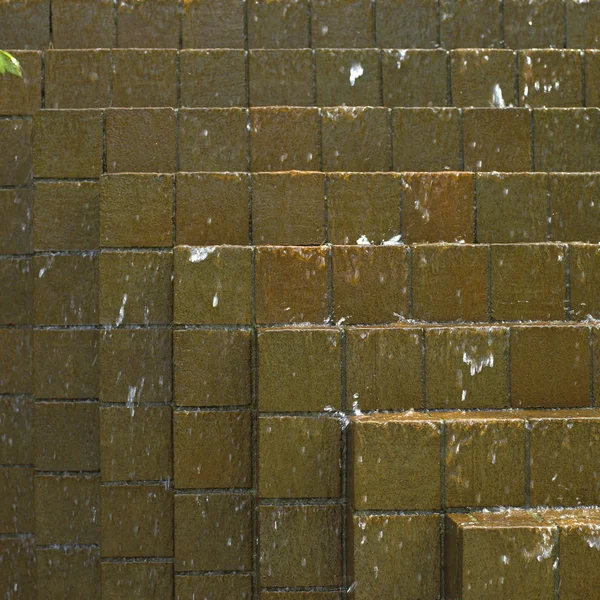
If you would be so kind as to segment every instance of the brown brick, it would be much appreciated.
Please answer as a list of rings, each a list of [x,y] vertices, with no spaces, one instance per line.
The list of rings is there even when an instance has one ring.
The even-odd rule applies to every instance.
[[[341,426],[337,418],[290,416],[259,417],[258,458],[258,493],[260,498],[332,498],[341,497]]]
[[[438,46],[437,23],[437,8],[435,0],[378,0],[376,9],[376,30],[377,46],[381,48],[434,48]]]
[[[3,2],[0,8],[0,22],[2,26],[0,33],[0,47],[14,49],[38,49],[43,50],[49,47],[50,27],[50,0],[11,0],[7,2]]]
[[[42,53],[37,51],[14,51],[13,55],[20,63],[22,70],[23,78],[11,76],[5,76],[0,79],[0,115],[33,115],[41,106],[41,75]]]
[[[319,111],[314,108],[278,107],[255,108],[250,110],[250,150],[252,171],[277,171],[293,169],[319,171]]]
[[[32,248],[33,200],[33,190],[27,189],[0,189],[0,213],[2,217],[0,224],[0,254],[25,254],[31,252]]]
[[[202,324],[250,324],[252,297],[252,249],[248,247],[227,246],[197,247],[177,246],[174,253],[175,264],[174,281],[174,321],[179,324],[191,323]]]
[[[183,48],[244,48],[244,23],[245,3],[235,0],[188,0],[183,4],[182,27]]]
[[[52,0],[52,39],[54,48],[112,48],[115,44],[116,36],[114,3],[110,0]]]
[[[5,442],[0,448],[0,464],[7,465],[33,464],[33,434],[34,402],[31,396],[2,396],[0,400],[0,438]]]
[[[106,154],[107,172],[155,172],[168,173],[176,171],[176,115],[174,110],[169,108],[151,108],[149,109],[110,109],[106,111]]]
[[[322,135],[323,171],[386,171],[390,169],[390,146],[389,109],[368,107],[336,107],[322,110]]]
[[[132,401],[125,407],[101,407],[100,412],[100,441],[102,481],[167,480],[172,477],[172,462],[171,457],[172,449],[171,408],[167,406],[138,406]]]
[[[430,321],[488,321],[488,269],[487,248],[479,245],[435,245],[416,245],[412,255],[412,273],[413,315],[416,319]]]
[[[502,39],[500,7],[496,3],[485,0],[440,0],[439,6],[441,23],[440,30],[441,45],[446,48],[471,48],[500,47]]]
[[[154,0],[150,2],[143,2],[131,3],[121,2],[117,4],[117,38],[119,47],[144,48],[179,48],[180,30],[180,20],[179,3],[175,0]]]
[[[336,586],[341,583],[342,573],[342,506],[304,505],[292,506],[261,506],[258,510],[260,541],[260,577],[261,585],[266,587],[303,586]]]
[[[107,49],[101,50],[48,50],[45,55],[45,107],[58,109],[95,108],[103,108],[111,105],[111,52]]]
[[[251,0],[248,4],[248,47],[253,48],[310,48],[309,31],[309,19],[308,0],[300,0],[290,4],[285,0],[266,1],[262,0]]]
[[[33,287],[33,266],[30,258],[0,258],[0,288],[6,292],[0,295],[0,324],[5,325],[25,325],[34,323],[32,307]]]
[[[543,0],[533,3],[526,0],[504,0],[504,40],[507,47],[512,48],[559,48],[563,46],[563,2],[559,0]]]
[[[36,531],[34,513],[34,492],[33,488],[34,470],[29,468],[13,468],[1,467],[0,472],[0,485],[3,491],[0,501],[0,532],[6,534],[32,533]]]
[[[463,110],[464,152],[464,170],[479,171],[531,171],[530,136],[530,110],[514,108],[504,110],[490,109],[467,109]]]
[[[597,3],[587,2],[580,2],[576,0],[566,0],[566,35],[567,47],[574,48],[600,48],[600,30],[598,27],[600,20],[600,7]]]
[[[194,596],[202,598],[226,598],[230,600],[246,600],[252,596],[252,574],[227,574],[225,575],[180,575],[175,578],[175,596],[176,600],[194,600]]]
[[[249,52],[249,90],[251,106],[310,106],[315,104],[313,61],[313,51],[308,49],[283,49],[279,50],[253,50]],[[263,6],[271,6],[275,2],[263,3]]]
[[[100,182],[100,201],[99,205],[100,225],[100,242],[103,247],[155,247],[172,245],[173,185],[173,177],[165,175],[137,174],[115,174],[103,176]]]
[[[246,61],[245,52],[240,50],[217,49],[219,50],[184,50],[180,53],[181,105],[185,107],[221,107],[246,106]]]
[[[225,494],[193,495],[176,495],[175,502],[175,571],[243,571],[252,569],[252,497],[243,495]]]
[[[22,599],[37,598],[36,588],[35,540],[31,537],[24,538],[0,538],[0,593],[8,598]],[[19,592],[18,596],[14,596],[15,586]]]
[[[452,108],[431,108],[409,109],[396,108],[392,110],[393,152],[393,170],[398,171],[428,171],[461,170],[460,153],[460,143],[459,112]],[[418,148],[414,148],[416,139],[419,143]]]
[[[600,107],[600,87],[599,83],[600,71],[600,51],[596,50],[589,50],[585,52],[583,59],[584,63],[585,103],[586,107]]]
[[[390,598],[418,598],[422,600],[435,600],[439,599],[441,555],[440,543],[441,519],[440,515],[383,516],[377,515],[353,516],[350,544],[350,562],[351,580],[358,583],[353,596],[354,600],[370,600],[375,597]]]
[[[318,591],[314,592],[310,591],[304,592],[289,592],[285,591],[281,592],[277,591],[261,591],[259,596],[260,600],[342,600],[341,592],[320,592]]]
[[[598,297],[595,291],[598,287],[600,273],[597,269],[600,264],[600,253],[597,245],[573,244],[570,248],[570,265],[569,274],[570,296],[570,318],[577,320],[583,320],[591,318],[597,318],[600,314],[600,305]]]
[[[323,323],[329,316],[328,268],[329,250],[325,247],[275,247],[268,246],[256,248],[255,267],[256,276],[255,303],[256,322],[261,323],[300,323],[304,322]]]
[[[600,405],[600,332],[597,327],[593,327],[591,331],[592,339],[592,364],[593,368],[592,377],[593,395],[594,399],[593,402],[594,406]]]
[[[31,393],[33,389],[32,350],[32,332],[21,329],[0,329],[0,394]]]
[[[173,271],[173,254],[169,252],[155,252],[151,251],[133,252],[102,252],[99,261],[100,297],[99,304],[100,322],[104,324],[171,324],[173,305],[172,275]]]
[[[155,600],[171,600],[173,589],[173,565],[169,563],[147,561],[149,562],[107,563],[102,563],[102,600],[126,600],[132,598],[151,598]]]
[[[251,416],[249,412],[233,411],[212,411],[192,412],[176,411],[173,418],[174,458],[174,480],[176,488],[244,488],[252,486],[251,467]]]
[[[312,47],[319,48],[364,48],[373,46],[373,28],[372,3],[368,0],[317,0],[311,4],[311,17]]]
[[[162,485],[133,485],[131,486],[113,486],[101,488],[102,507],[101,512],[101,552],[103,557],[173,557],[173,495]]]
[[[112,53],[113,78],[112,83],[112,107],[178,107],[178,96],[177,51],[164,49],[157,50],[115,49]]]
[[[174,355],[173,359],[175,404],[185,406],[222,406],[247,405],[251,403],[252,368],[252,339],[250,330],[216,330],[178,331],[173,332]]]
[[[17,186],[28,185],[31,181],[33,166],[32,144],[33,136],[33,123],[31,119],[8,119],[0,118],[0,137],[3,143],[0,149],[0,186]],[[47,140],[47,144],[51,145],[51,140]]]

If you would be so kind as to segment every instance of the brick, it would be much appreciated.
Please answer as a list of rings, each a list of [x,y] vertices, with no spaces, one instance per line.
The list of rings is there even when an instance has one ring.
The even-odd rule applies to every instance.
[[[566,301],[566,246],[551,244],[519,245],[508,244],[491,246],[491,318],[498,321],[547,320],[561,320],[565,319]]]
[[[383,516],[377,515],[353,516],[352,524],[350,556],[351,580],[358,582],[353,597],[357,600],[365,600],[380,596],[388,598],[418,598],[424,600],[435,600],[439,599],[441,556],[440,543],[441,519],[440,515]]]
[[[174,256],[175,267],[174,272],[174,322],[180,324],[186,323],[209,324],[250,324],[251,318],[252,283],[252,257],[253,251],[250,247],[235,246],[194,247],[180,246],[175,249]]]
[[[203,496],[199,495],[186,494],[175,496],[175,571],[243,571],[252,569],[252,500],[250,496],[234,494],[211,494]]]
[[[439,419],[420,413],[407,413],[394,415],[357,418],[352,422],[350,455],[351,467],[351,503],[354,510],[371,509],[392,510],[439,509],[441,505],[440,449],[441,445],[441,429]]]
[[[531,3],[527,0],[505,0],[504,7],[504,40],[507,47],[512,48],[560,48],[563,44],[563,4],[561,0],[543,0],[539,2]]]
[[[101,488],[102,507],[101,514],[101,552],[103,557],[173,557],[173,495],[162,485],[132,485],[130,486],[113,486]]]
[[[0,398],[0,438],[5,442],[0,449],[0,464],[7,465],[33,464],[33,423],[34,405],[33,398],[29,396],[5,396]]]
[[[340,592],[310,592],[312,591],[304,592],[280,592],[262,591],[260,594],[260,600],[341,600],[342,596]]]
[[[174,110],[169,108],[152,108],[148,109],[110,109],[106,111],[106,156],[107,172],[151,172],[168,173],[177,171],[176,164],[176,115]]]
[[[312,108],[292,108],[276,106],[250,109],[250,158],[253,171],[277,171],[294,169],[315,171],[319,169],[319,110]]]
[[[510,352],[511,358],[511,406],[524,408],[543,407],[550,408],[588,406],[590,401],[590,365],[589,332],[586,328],[551,326],[519,326],[511,330]],[[555,351],[560,347],[560,352]]]
[[[285,0],[266,1],[262,0],[251,0],[248,4],[248,48],[310,48],[309,31],[309,19],[308,0],[301,0],[290,4]]]
[[[115,46],[116,37],[114,4],[109,0],[52,0],[52,39],[54,48],[111,48]]]
[[[328,266],[329,250],[325,247],[267,247],[257,247],[255,258],[255,314],[257,323],[324,323],[329,315]]]
[[[172,451],[171,408],[167,406],[137,406],[132,401],[125,407],[101,407],[100,412],[100,440],[101,472],[103,481],[166,480],[172,478]]]
[[[375,49],[317,49],[315,53],[316,75],[316,98],[318,106],[376,106],[380,104],[380,94],[381,88],[379,58],[379,51]]]
[[[570,294],[570,318],[577,320],[585,320],[590,318],[597,318],[600,313],[600,307],[595,290],[598,284],[598,277],[596,269],[600,262],[600,255],[597,245],[577,244],[570,246],[569,290]]]
[[[3,3],[0,12],[0,20],[2,27],[0,34],[0,47],[14,49],[36,49],[43,50],[49,47],[50,41],[50,0],[12,0]]]
[[[35,523],[36,541],[37,545],[58,544],[98,544],[100,539],[100,479],[99,475],[85,476],[65,476],[35,475],[35,500],[36,504]]]
[[[288,412],[323,411],[326,406],[340,407],[341,391],[341,336],[337,330],[330,328],[295,329],[290,328],[260,329],[257,340],[258,346],[258,394],[259,410]]]
[[[177,51],[164,49],[159,50],[115,49],[112,53],[112,99],[111,106],[118,107],[178,107],[178,96]],[[151,3],[145,6],[153,6]]]
[[[151,598],[155,600],[171,600],[173,590],[173,566],[169,563],[147,561],[149,562],[119,563],[102,563],[102,584],[101,588],[103,600],[126,600],[130,598]]]
[[[138,402],[170,403],[172,398],[172,344],[170,331],[154,330],[126,330],[112,329],[101,333],[99,344],[99,397],[101,401],[115,403]],[[130,360],[132,356],[136,357],[134,361]]]
[[[247,405],[251,403],[252,372],[252,339],[250,330],[216,330],[178,331],[173,332],[174,354],[173,358],[174,376],[174,397],[176,405],[191,406],[222,406]]]
[[[252,486],[251,467],[251,420],[249,412],[231,411],[217,411],[185,412],[177,411],[173,416],[174,462],[174,480],[176,488],[244,488]]]
[[[597,407],[600,403],[600,333],[596,327],[593,327],[591,331],[592,339],[592,365],[593,367],[592,378],[593,398],[594,396],[593,405]]]
[[[378,246],[356,245],[358,246],[333,246],[332,253],[333,317],[336,322],[342,319],[350,323],[384,323],[391,322],[403,317],[408,317],[409,309],[409,254],[407,249],[401,245]]]
[[[410,173],[403,175],[402,198],[402,210],[403,240],[407,243],[463,242],[474,243],[474,178],[472,174],[464,173],[438,173],[434,175],[425,173]]]
[[[99,224],[100,244],[104,247],[149,247],[172,246],[172,222],[174,199],[173,188],[174,184],[173,177],[166,175],[136,174],[116,174],[103,176],[100,181]]]
[[[0,538],[0,591],[5,597],[22,598],[36,598],[36,574],[35,551],[35,542],[33,537],[27,538]],[[14,596],[15,586],[19,592],[19,596]]]
[[[255,173],[252,178],[252,235],[254,244],[299,245],[317,245],[325,242],[325,179],[322,173],[290,172],[286,173]]]
[[[600,85],[598,85],[598,78],[600,75],[600,51],[596,50],[587,50],[584,54],[582,59],[584,63],[585,103],[586,107],[600,107]]]
[[[244,245],[249,241],[250,205],[250,182],[249,175],[242,173],[178,173],[176,181],[176,239],[178,244],[199,245],[221,244]]]
[[[183,4],[182,25],[183,48],[244,48],[244,24],[245,2],[238,0],[188,0]]]
[[[0,288],[8,292],[0,296],[0,324],[5,325],[24,325],[33,323],[32,299],[33,293],[33,269],[30,258],[1,258],[0,263]]]
[[[78,255],[65,255],[35,256],[33,260],[33,276],[34,280],[33,297],[33,312],[36,324],[45,325],[84,325],[98,323],[98,260],[95,254],[80,254]]]
[[[33,115],[41,106],[41,75],[42,53],[37,51],[13,51],[13,55],[20,63],[22,70],[23,78],[11,76],[5,76],[0,79],[0,115]]]
[[[111,52],[107,49],[97,50],[48,50],[45,55],[45,107],[55,109],[100,108],[111,106]]]
[[[246,59],[244,50],[237,50],[221,49],[217,50],[183,50],[180,54],[181,105],[185,107],[221,107],[246,106]]]
[[[327,505],[295,505],[293,506],[260,506],[258,510],[260,541],[259,567],[261,584],[266,587],[309,586],[340,586],[342,575],[342,507]]]
[[[546,174],[520,173],[482,173],[477,175],[475,186],[477,203],[477,241],[481,243],[521,243],[544,242],[547,237],[548,199]]]
[[[101,253],[99,263],[100,296],[99,303],[99,315],[101,324],[171,324],[173,305],[172,275],[173,271],[173,254],[169,252],[130,252],[113,251]]]
[[[31,119],[6,119],[0,118],[0,137],[3,141],[2,147],[0,151],[0,186],[17,186],[28,185],[31,181],[33,166],[32,144],[33,136],[33,124]]]
[[[419,320],[434,321],[488,321],[488,269],[487,248],[479,245],[431,245],[415,245],[412,256],[412,283],[413,303],[412,307],[413,317]]]
[[[311,17],[312,47],[319,48],[364,48],[373,46],[373,26],[372,5],[370,0],[316,0],[311,6]]]
[[[390,170],[390,145],[389,110],[385,108],[359,107],[336,107],[322,110],[322,133],[323,171],[385,171]]]
[[[34,512],[34,497],[33,488],[34,470],[27,468],[10,468],[2,467],[0,471],[0,482],[3,492],[0,502],[0,533],[5,534],[12,534],[31,533],[36,531]]]
[[[381,48],[434,48],[438,46],[437,23],[437,8],[435,0],[379,0],[376,9],[376,32],[377,46]]]
[[[440,0],[440,36],[441,46],[447,48],[478,48],[497,47],[501,46],[502,37],[501,26],[501,16],[499,6],[486,0],[469,1],[461,0]]]
[[[393,152],[393,170],[398,171],[428,171],[461,170],[460,151],[459,113],[456,109],[448,108],[430,108],[408,109],[397,108],[392,110]],[[419,147],[415,149],[415,140],[420,140]]]
[[[467,109],[463,110],[464,164],[465,170],[476,171],[531,171],[530,136],[530,112],[525,109],[512,108],[504,110],[488,109]]]
[[[282,49],[280,50],[250,50],[249,55],[249,93],[251,106],[310,106],[315,104],[313,51],[309,49]],[[263,3],[264,6],[270,6],[275,3]],[[292,7],[297,5],[293,4],[288,6]]]
[[[32,350],[32,336],[30,331],[19,329],[0,329],[0,393],[6,394],[31,393],[33,389]]]
[[[447,53],[443,50],[383,50],[381,55],[382,71],[383,105],[390,107],[410,107],[443,106],[447,104],[448,91],[447,86]],[[411,20],[415,17],[414,13],[405,13],[411,15]],[[404,8],[397,13],[404,15]],[[380,12],[378,3],[377,15]],[[402,0],[402,4],[406,6],[406,2]]]
[[[180,20],[179,3],[175,0],[156,0],[150,3],[146,2],[129,4],[124,2],[117,3],[117,47],[148,48],[179,48],[180,30]]]
[[[598,23],[600,19],[600,7],[595,3],[582,3],[575,0],[566,0],[566,37],[567,47],[572,48],[600,48],[600,34],[598,28]]]
[[[33,205],[33,248],[38,251],[52,251],[95,250],[99,248],[99,198],[100,192],[98,183],[89,181],[36,181]]]
[[[175,597],[179,600],[193,600],[194,596],[198,597],[217,598],[227,598],[231,600],[246,600],[251,597],[252,591],[252,578],[251,574],[228,574],[224,575],[180,575],[175,578]]]
[[[31,252],[32,248],[33,200],[33,190],[27,189],[6,189],[0,191],[0,211],[3,217],[0,223],[0,254],[25,254]]]
[[[258,493],[261,498],[332,498],[341,497],[341,426],[337,418],[289,416],[260,417],[258,429]]]

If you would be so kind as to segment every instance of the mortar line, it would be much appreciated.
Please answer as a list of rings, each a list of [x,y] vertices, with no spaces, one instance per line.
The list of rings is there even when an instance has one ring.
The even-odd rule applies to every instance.
[[[394,108],[388,108],[388,121],[389,137],[390,141],[389,146],[390,150],[389,161],[389,171],[392,172],[394,171],[394,133],[393,112]]]

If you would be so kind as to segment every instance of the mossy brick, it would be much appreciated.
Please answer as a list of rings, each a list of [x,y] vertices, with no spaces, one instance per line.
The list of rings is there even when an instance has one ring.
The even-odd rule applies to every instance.
[[[323,109],[321,122],[322,136],[323,170],[328,171],[385,171],[390,170],[391,153],[390,149],[391,139],[389,109],[380,107],[336,107]]]
[[[90,325],[98,322],[98,259],[96,254],[75,254],[73,255],[36,255],[33,260],[33,312],[36,324],[43,325]]]
[[[15,588],[19,591],[20,598],[36,598],[36,572],[35,549],[35,541],[33,537],[8,538],[4,537],[0,541],[0,592],[6,597],[14,596]]]
[[[154,0],[150,2],[137,2],[133,3],[121,2],[117,4],[116,12],[117,24],[117,45],[121,48],[178,48],[180,37],[180,3],[176,0]]]
[[[379,50],[374,49],[317,49],[315,53],[316,81],[316,100],[318,106],[376,106],[380,104],[381,81]]]
[[[251,371],[252,359],[252,340],[251,331],[244,329],[230,330],[214,329],[212,330],[181,330],[173,332],[174,401],[178,406],[223,406],[246,405],[251,404],[252,375]]]
[[[427,414],[410,412],[404,414],[355,417],[351,423],[350,460],[351,469],[350,502],[354,510],[435,510],[441,508],[441,448],[442,440],[440,419]]]
[[[124,600],[137,597],[144,598],[151,598],[155,600],[171,600],[173,590],[173,565],[169,562],[157,562],[150,560],[142,562],[106,562],[101,565],[101,595],[103,600]]]
[[[370,0],[315,0],[311,5],[311,46],[315,48],[366,48],[373,46],[373,8]]]
[[[170,331],[151,329],[135,329],[131,330],[119,329],[110,329],[100,334],[99,345],[99,399],[104,402],[119,403],[170,403],[172,398],[172,340]],[[135,361],[129,360],[135,355]]]
[[[33,189],[0,189],[0,212],[3,217],[0,223],[0,254],[26,254],[32,251],[33,199]]]
[[[314,591],[294,592],[285,591],[277,592],[279,591],[262,590],[259,596],[260,600],[341,600],[342,598],[341,592],[324,592]]]
[[[185,107],[223,107],[246,106],[247,102],[246,83],[246,55],[243,50],[216,49],[212,50],[184,50],[180,52],[180,81],[181,105]]]
[[[50,0],[11,0],[3,2],[0,6],[0,21],[2,25],[0,32],[0,44],[1,48],[18,49],[31,49],[46,50],[50,44]]]
[[[0,288],[7,292],[0,296],[0,324],[5,325],[25,325],[34,323],[32,307],[33,285],[33,270],[31,258],[0,258]]]
[[[87,544],[98,544],[100,540],[100,475],[73,475],[59,476],[38,474],[35,478],[35,500],[36,504],[35,521],[36,543],[40,545]]]
[[[400,318],[409,316],[409,266],[410,258],[408,249],[402,245],[375,246],[369,245],[357,245],[355,246],[333,246],[332,253],[333,317],[336,322],[342,319],[349,323],[384,323],[393,322]]]
[[[279,107],[258,107],[250,110],[250,158],[253,171],[277,171],[294,169],[314,171],[319,170],[320,155],[319,144],[319,110],[314,108]]]
[[[282,247],[265,246],[256,248],[255,263],[255,310],[256,320],[259,324],[292,323],[324,323],[329,316],[328,266],[329,260],[329,249],[323,246],[315,247],[300,247],[296,246]]]
[[[194,246],[216,244],[246,245],[249,240],[250,212],[250,176],[245,173],[178,173],[176,181],[176,240],[178,244],[185,244]]]
[[[0,470],[0,482],[3,492],[0,502],[0,531],[5,535],[11,535],[35,532],[34,495],[33,481],[34,477],[34,470],[30,468],[3,467]]]
[[[100,407],[100,468],[103,481],[136,481],[167,480],[172,477],[172,443],[171,410],[170,406],[135,406],[135,399],[128,406],[118,407]]]
[[[100,181],[99,226],[100,243],[102,247],[163,247],[172,245],[172,222],[174,199],[174,184],[173,175],[137,174],[112,174],[103,176]]]
[[[437,8],[435,0],[379,0],[376,9],[376,36],[377,46],[381,48],[434,48],[438,46],[437,23]]]
[[[522,173],[482,173],[477,175],[475,184],[477,207],[477,242],[482,243],[521,243],[544,242],[547,237],[548,200],[547,181],[546,174]]]
[[[55,109],[70,109],[103,108],[111,105],[111,53],[109,49],[86,50],[51,50],[46,51],[44,60],[45,94],[45,107]]]
[[[258,521],[260,541],[259,552],[259,570],[261,587],[277,587],[340,586],[342,578],[342,524],[343,518],[342,507],[337,505],[314,505],[274,506],[260,506],[258,510]]]
[[[424,244],[415,246],[412,253],[412,285],[413,301],[412,310],[414,318],[427,321],[488,321],[488,251],[486,247],[479,245],[451,244]]]
[[[570,48],[581,48],[585,49],[596,48],[600,48],[600,30],[598,26],[600,22],[600,5],[594,2],[587,2],[583,3],[576,0],[566,0],[565,12],[566,22],[566,45]]]
[[[134,324],[171,324],[173,308],[173,290],[172,286],[173,252],[148,251],[138,252],[106,251],[101,253],[99,260],[99,279],[100,283],[99,304],[100,323],[109,325]]]
[[[41,108],[41,81],[42,53],[38,51],[22,51],[13,51],[13,55],[21,65],[23,77],[5,76],[0,81],[0,115],[31,115]]]
[[[563,21],[564,8],[562,0],[542,0],[531,4],[528,0],[504,0],[504,40],[507,48],[559,48],[563,46]]]
[[[110,0],[52,0],[52,35],[53,47],[61,49],[70,48],[112,48],[116,41],[116,35],[114,3]]]
[[[174,322],[180,324],[250,324],[252,297],[252,249],[244,246],[223,246],[199,247],[177,246],[174,253]]]
[[[587,50],[583,55],[584,66],[585,104],[588,107],[600,107],[600,86],[599,82],[600,74],[600,50]]]
[[[392,110],[393,154],[393,170],[398,171],[428,171],[461,170],[460,149],[460,134],[459,113],[457,109],[451,108],[418,108],[414,109],[396,108]],[[415,140],[420,141],[415,148]]]
[[[173,557],[173,494],[161,484],[155,485],[105,486],[101,487],[101,555],[106,558],[151,557]]]
[[[203,495],[189,494],[177,495],[175,499],[175,571],[249,571],[252,567],[252,517],[253,509],[251,495],[219,494]]]
[[[182,109],[179,114],[179,167],[181,171],[248,171],[247,142],[247,127],[248,117],[246,109],[238,108],[198,108],[194,109]]]
[[[33,246],[36,251],[71,251],[78,250],[89,251],[99,249],[99,203],[100,189],[97,181],[35,181],[33,211]]]
[[[315,104],[313,51],[309,49],[274,49],[272,50],[250,50],[249,55],[249,100],[251,106],[311,106]],[[266,6],[273,3],[265,3]]]
[[[251,414],[246,411],[175,411],[173,418],[173,436],[174,482],[176,488],[247,488],[252,486],[251,467],[252,458],[251,453],[252,433]]]
[[[341,335],[336,329],[320,327],[307,329],[289,328],[272,328],[259,330],[257,341],[258,346],[258,396],[259,410],[269,412],[323,411],[326,406],[341,407]]]
[[[502,32],[500,7],[496,3],[485,0],[468,1],[464,0],[440,0],[439,10],[440,14],[440,43],[443,48],[483,48],[500,47],[502,43]]]
[[[0,449],[0,465],[14,465],[33,464],[33,436],[34,402],[32,396],[19,395],[7,396],[0,397],[0,438],[5,442]]]
[[[178,104],[178,77],[177,68],[178,54],[176,49],[113,49],[112,54],[112,94],[111,107],[171,107],[176,108]]]
[[[388,49],[381,52],[383,101],[384,106],[393,107],[412,107],[443,106],[447,105],[447,53],[443,50],[396,50]],[[404,9],[399,12],[404,14]],[[407,3],[402,1],[403,6]]]
[[[474,242],[474,198],[475,186],[473,174],[468,173],[407,173],[402,176],[402,223],[403,227],[402,238],[407,243],[463,242],[470,243]]]
[[[491,248],[491,316],[494,321],[508,321],[563,320],[566,314],[567,290],[566,271],[567,265],[566,246],[557,244],[493,244]]]
[[[146,172],[171,173],[176,171],[177,135],[176,112],[170,108],[129,109],[115,108],[106,111],[106,156],[107,172]]]
[[[33,389],[33,377],[32,332],[24,329],[0,328],[0,393],[7,394],[31,393]]]
[[[511,403],[514,408],[551,408],[588,406],[590,402],[590,345],[588,329],[583,327],[561,326],[532,326],[512,327],[510,337]]]
[[[336,498],[341,496],[342,474],[341,469],[342,431],[339,419],[319,416],[266,416],[259,418],[258,431],[258,493],[260,498]]]
[[[354,600],[369,600],[375,597],[396,598],[418,598],[422,600],[435,600],[439,599],[441,559],[441,535],[442,523],[440,514],[426,515],[354,515],[351,523],[349,560],[350,580],[357,582],[353,596]]]
[[[519,172],[531,170],[530,136],[530,111],[522,108],[513,108],[502,110],[487,108],[472,109],[466,108],[463,112],[463,129],[464,169],[471,171],[514,171]]]
[[[250,573],[244,574],[240,574],[179,575],[175,579],[175,597],[179,600],[193,600],[195,594],[196,597],[219,598],[227,598],[231,600],[246,600],[252,596],[252,576]]]
[[[600,406],[600,332],[597,327],[593,327],[591,332],[592,338],[592,364],[593,368],[592,377],[592,386],[594,406]]]
[[[245,2],[241,0],[185,0],[183,5],[182,22],[182,39],[184,48],[244,48],[245,42]]]
[[[600,284],[598,267],[600,266],[600,253],[597,245],[585,244],[572,244],[570,248],[569,288],[570,296],[570,318],[577,320],[583,320],[600,317],[600,303],[596,291]]]
[[[310,48],[309,29],[309,0],[301,0],[291,3],[287,0],[251,0],[248,4],[248,48]]]
[[[0,118],[0,137],[3,142],[0,152],[0,186],[21,186],[30,184],[33,172],[33,155],[32,151],[33,129],[33,121],[29,118]],[[45,141],[51,145],[51,140]]]
[[[321,173],[314,173],[294,171],[281,173],[255,173],[252,177],[252,230],[253,244],[298,245],[317,245],[325,242],[325,176]]]

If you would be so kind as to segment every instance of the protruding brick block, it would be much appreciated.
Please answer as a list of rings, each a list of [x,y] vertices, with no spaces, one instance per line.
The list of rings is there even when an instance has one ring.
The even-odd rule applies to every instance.
[[[23,395],[19,396],[7,396],[0,398],[0,437],[7,441],[0,449],[0,464],[7,465],[33,464],[33,437],[34,401],[32,397]]]

